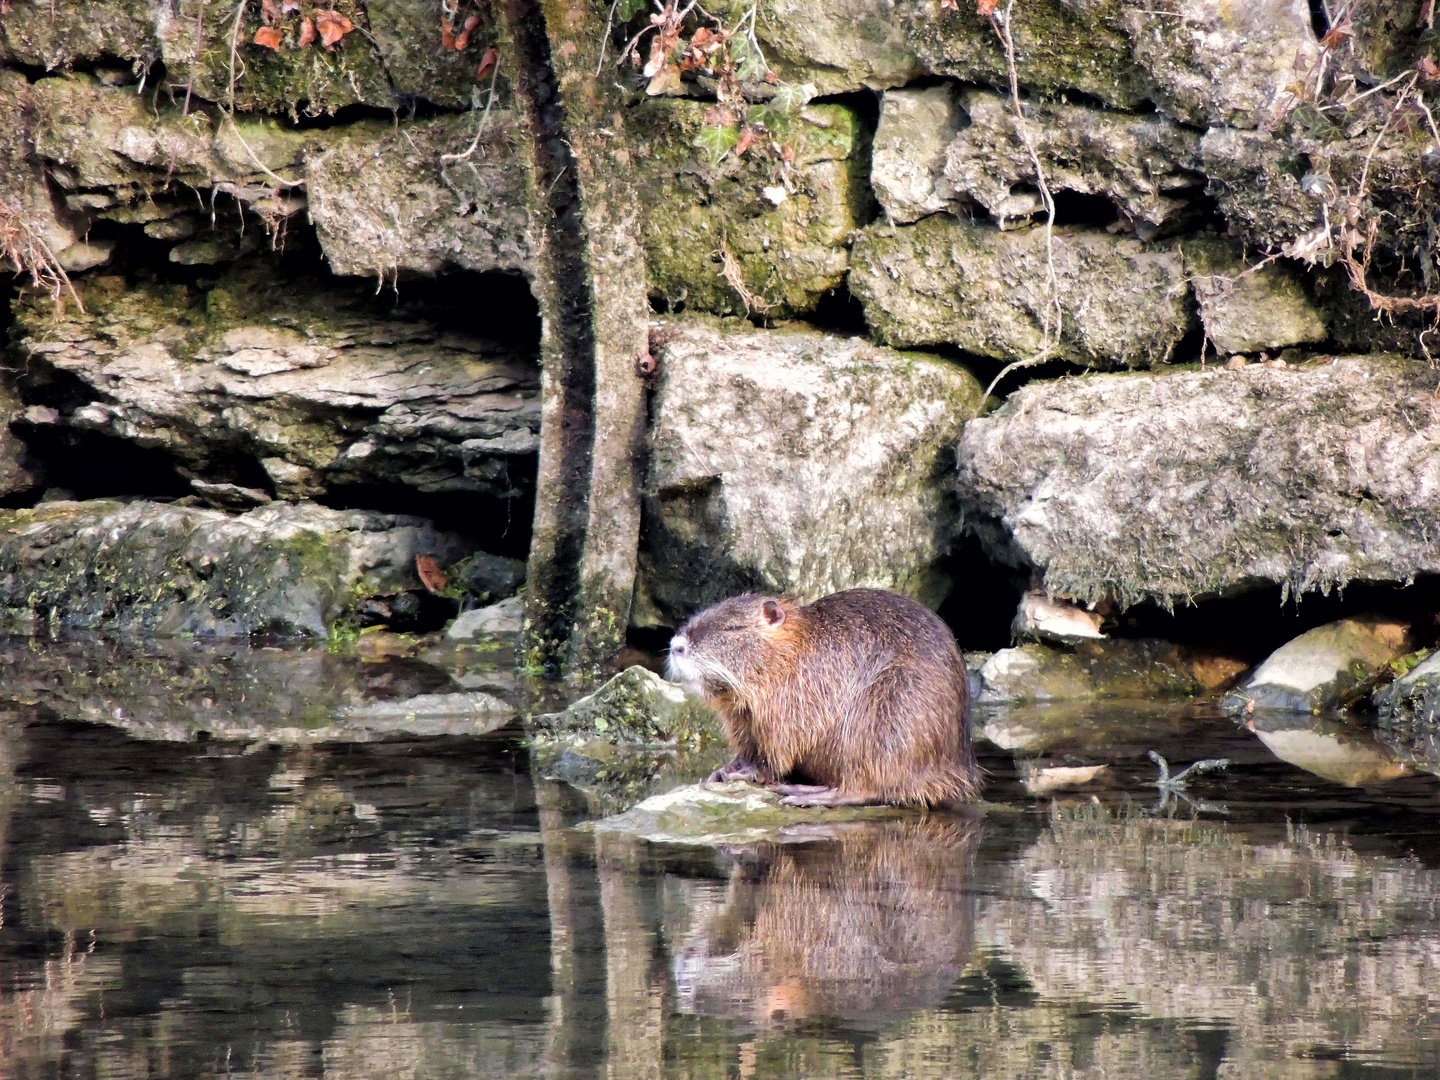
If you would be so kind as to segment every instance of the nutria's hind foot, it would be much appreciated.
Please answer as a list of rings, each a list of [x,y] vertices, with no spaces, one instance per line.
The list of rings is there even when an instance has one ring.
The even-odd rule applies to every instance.
[[[836,788],[801,785],[781,785],[770,789],[778,791],[780,787],[793,787],[806,792],[787,795],[781,799],[782,805],[794,807],[831,807],[877,805],[880,801],[873,797],[863,795],[847,794]]]
[[[707,779],[707,783],[724,782],[734,780],[741,780],[760,783],[764,782],[759,765],[737,754],[731,761],[712,772]]]
[[[768,790],[785,797],[794,796],[806,796],[831,791],[832,789],[825,785],[814,785],[777,783],[768,786]]]

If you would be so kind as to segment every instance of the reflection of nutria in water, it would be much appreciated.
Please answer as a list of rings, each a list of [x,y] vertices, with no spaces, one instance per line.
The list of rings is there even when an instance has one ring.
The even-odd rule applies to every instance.
[[[817,806],[878,803],[947,806],[974,800],[981,780],[970,742],[966,669],[951,632],[933,612],[905,596],[880,590],[852,588],[801,607],[783,598],[747,595],[724,601],[693,616],[672,639],[666,672],[721,712],[735,757],[710,779],[747,779],[770,785],[792,805]]]
[[[833,838],[822,843],[760,845],[739,850],[723,909],[678,944],[673,967],[680,1011],[727,1018],[746,1018],[764,1025],[796,1018],[825,1016],[878,1024],[895,1015],[934,1005],[948,993],[972,954],[973,904],[966,887],[980,824],[967,818],[928,819],[821,826],[815,832]]]

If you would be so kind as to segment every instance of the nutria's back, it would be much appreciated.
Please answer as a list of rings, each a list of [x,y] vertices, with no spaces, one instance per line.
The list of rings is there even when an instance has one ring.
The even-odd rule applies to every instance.
[[[781,598],[749,595],[727,600],[694,616],[673,639],[670,672],[721,710],[737,757],[729,772],[770,782],[801,780],[840,793],[826,802],[887,802],[937,805],[967,801],[978,792],[978,772],[970,745],[966,675],[962,657],[947,627],[933,612],[907,597],[878,590],[859,589],[837,593],[802,607]]]

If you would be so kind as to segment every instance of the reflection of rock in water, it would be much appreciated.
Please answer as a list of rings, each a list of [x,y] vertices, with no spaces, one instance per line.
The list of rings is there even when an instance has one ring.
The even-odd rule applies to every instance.
[[[690,937],[673,961],[680,1010],[720,1017],[747,1017],[761,1022],[815,1016],[880,1021],[942,1000],[967,962],[972,948],[973,902],[966,889],[979,825],[963,818],[933,818],[824,827],[827,842],[803,845],[773,844],[743,849],[732,873],[724,907]]]
[[[1246,721],[1246,725],[1275,756],[1324,779],[1350,787],[1392,780],[1413,771],[1394,752],[1370,734],[1339,721],[1306,715],[1257,713]]]

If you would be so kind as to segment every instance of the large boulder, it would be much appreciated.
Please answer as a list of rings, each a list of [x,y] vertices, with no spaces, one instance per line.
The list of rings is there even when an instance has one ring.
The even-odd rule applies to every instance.
[[[1097,368],[1149,367],[1168,362],[1194,322],[1194,310],[1181,254],[1176,244],[1149,246],[1134,238],[1081,228],[1056,228],[1049,242],[1044,228],[1004,231],[938,213],[908,226],[877,225],[867,230],[855,244],[849,286],[862,303],[872,332],[887,344],[904,347],[944,343],[1006,361],[1023,360],[1042,352],[1049,324],[1054,357]],[[1050,281],[1052,260],[1063,319],[1055,317]]]
[[[1226,712],[1241,713],[1268,710],[1314,713],[1337,703],[1343,691],[1369,678],[1376,670],[1408,652],[1412,644],[1409,624],[1386,618],[1353,618],[1340,620],[1306,631],[1271,654],[1221,705]]]
[[[0,511],[0,631],[25,634],[52,628],[103,629],[116,632],[231,637],[260,633],[322,637],[358,597],[421,587],[414,568],[417,555],[429,555],[445,566],[469,552],[461,537],[437,531],[425,520],[366,511],[337,511],[311,504],[267,506],[236,517],[212,510],[139,501],[128,501],[47,502],[34,509]]]
[[[869,137],[859,112],[842,105],[811,105],[795,113],[783,138],[794,156],[787,164],[766,142],[738,156],[732,149],[716,161],[696,143],[711,108],[700,101],[658,100],[642,104],[626,120],[634,141],[635,189],[644,194],[637,207],[652,292],[689,310],[741,314],[752,310],[774,317],[812,311],[823,295],[845,281],[850,234],[869,219],[871,200],[868,183]],[[743,296],[734,285],[737,274],[749,296]]]
[[[33,296],[16,307],[31,392],[46,398],[45,379],[58,373],[77,381],[86,393],[26,411],[30,437],[67,431],[111,436],[172,455],[185,475],[200,482],[268,483],[282,497],[307,497],[347,485],[400,483],[421,490],[515,497],[532,474],[539,429],[539,368],[532,355],[447,329],[425,317],[443,312],[378,311],[368,289],[304,278],[297,283],[259,262],[245,264],[205,286],[137,284],[118,277],[93,276],[76,283],[86,307],[57,314],[47,297]]]
[[[991,416],[967,425],[959,445],[960,485],[967,523],[1000,557],[1038,569],[1051,596],[1090,603],[1108,596],[1127,606],[1143,600],[1169,605],[1277,584],[1293,595],[1358,581],[1407,582],[1420,574],[1440,572],[1440,549],[1432,534],[1440,500],[1440,458],[1432,450],[1440,429],[1433,392],[1435,374],[1424,364],[1390,356],[1359,356],[1289,366],[1277,364],[1156,374],[1099,375],[1027,385]]]
[[[645,624],[675,626],[698,607],[748,589],[783,592],[805,601],[858,585],[894,589],[937,605],[949,587],[939,566],[954,537],[953,489],[946,472],[950,446],[979,403],[979,384],[965,369],[936,357],[895,352],[864,342],[797,327],[766,331],[712,321],[683,321],[663,327],[669,339],[660,355],[635,620]]]

